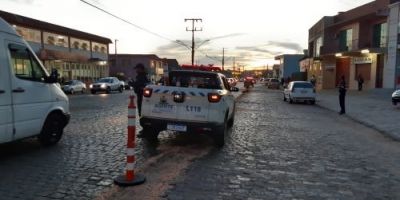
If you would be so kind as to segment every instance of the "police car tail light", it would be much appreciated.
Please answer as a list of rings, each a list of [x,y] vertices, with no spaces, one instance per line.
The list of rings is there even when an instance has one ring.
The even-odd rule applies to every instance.
[[[222,96],[216,93],[209,93],[208,96],[208,101],[212,103],[216,103],[220,101]]]
[[[152,88],[144,88],[143,91],[143,96],[146,97],[151,97],[152,93]]]
[[[174,93],[173,96],[174,101],[178,103],[180,103],[184,102],[185,96],[184,98],[184,94],[180,93]]]

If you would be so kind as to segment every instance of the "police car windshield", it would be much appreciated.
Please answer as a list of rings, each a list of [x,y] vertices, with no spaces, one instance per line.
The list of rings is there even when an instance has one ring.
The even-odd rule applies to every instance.
[[[170,74],[170,86],[185,87],[201,88],[206,89],[222,89],[221,83],[217,75],[217,74],[200,73],[188,72],[174,72]]]

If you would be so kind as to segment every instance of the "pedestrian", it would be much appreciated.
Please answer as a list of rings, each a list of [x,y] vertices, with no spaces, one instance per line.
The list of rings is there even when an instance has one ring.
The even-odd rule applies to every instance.
[[[52,81],[58,82],[58,76],[59,78],[58,70],[54,68],[53,68],[51,72],[50,77],[54,80]]]
[[[358,83],[358,91],[362,91],[364,80],[361,74],[359,74],[358,77],[357,81]]]
[[[310,81],[314,88],[315,88],[316,84],[316,80],[315,75],[312,75],[311,79],[310,80]]]
[[[345,77],[346,76],[342,75],[338,86],[339,90],[339,102],[341,110],[340,110],[339,114],[341,115],[346,113],[345,110],[345,102],[346,90],[347,92],[346,87]]]
[[[137,105],[139,117],[141,116],[141,109],[143,97],[143,90],[145,87],[149,82],[149,81],[146,74],[144,65],[141,63],[140,63],[135,66],[136,74],[136,79],[133,84],[134,90],[135,94],[136,92],[137,100]]]

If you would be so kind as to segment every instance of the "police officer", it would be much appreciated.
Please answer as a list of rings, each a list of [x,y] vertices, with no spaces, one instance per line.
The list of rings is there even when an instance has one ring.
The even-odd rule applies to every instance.
[[[134,90],[137,96],[137,102],[139,117],[141,116],[141,111],[143,96],[143,90],[145,87],[149,82],[149,81],[146,74],[144,65],[141,63],[140,63],[135,66],[136,74],[137,74],[136,79],[133,84]]]
[[[346,88],[346,84],[344,75],[342,75],[338,86],[339,90],[339,102],[341,110],[340,110],[339,114],[341,115],[346,113],[345,110],[345,102],[346,90],[347,92]]]

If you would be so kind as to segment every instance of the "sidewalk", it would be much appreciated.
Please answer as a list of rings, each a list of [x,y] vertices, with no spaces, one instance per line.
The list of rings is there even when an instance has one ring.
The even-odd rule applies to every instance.
[[[373,128],[394,139],[400,141],[400,106],[393,106],[391,100],[392,89],[374,89],[360,92],[358,91],[348,91],[346,97],[346,115],[350,118],[369,127]],[[336,112],[340,110],[337,90],[322,90],[317,93],[317,104],[320,106]]]

